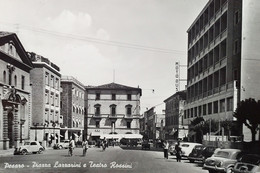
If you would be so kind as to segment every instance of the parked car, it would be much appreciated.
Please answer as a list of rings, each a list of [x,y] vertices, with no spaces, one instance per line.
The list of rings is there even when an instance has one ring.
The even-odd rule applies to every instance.
[[[90,141],[88,142],[89,148],[92,148],[96,146],[96,142],[94,141]]]
[[[235,173],[260,173],[260,155],[252,154],[247,154],[243,156],[242,156],[235,165],[233,171]]]
[[[203,145],[199,143],[187,142],[180,142],[180,146],[182,151],[181,156],[184,157],[188,157],[191,152],[192,152],[193,148],[197,145]],[[170,145],[172,146],[169,147],[169,151],[171,155],[175,155],[176,154],[175,147],[176,143],[177,144],[176,142],[175,145]]]
[[[65,148],[65,149],[69,148],[69,142],[71,141],[67,140],[63,140],[65,141],[61,141],[58,145],[59,148],[62,149],[60,148]]]
[[[197,145],[192,151],[189,155],[188,158],[191,163],[193,163],[195,161],[199,161],[203,163],[204,163],[207,158],[212,156],[217,147],[212,146],[208,146],[206,147],[201,145]]]
[[[142,150],[145,149],[149,149],[150,150],[151,143],[150,145],[149,141],[146,140],[142,142]]]
[[[220,172],[231,173],[233,169],[235,164],[237,161],[242,155],[243,154],[241,150],[237,149],[219,149],[218,151],[214,153],[211,157],[207,158],[204,163],[203,168],[208,170],[209,172],[210,173]]]
[[[25,142],[23,146],[22,144],[19,148],[15,148],[14,155],[18,154],[22,154],[25,155],[29,153],[37,153],[41,154],[44,150],[44,149],[40,144],[38,141],[28,141],[30,142]]]

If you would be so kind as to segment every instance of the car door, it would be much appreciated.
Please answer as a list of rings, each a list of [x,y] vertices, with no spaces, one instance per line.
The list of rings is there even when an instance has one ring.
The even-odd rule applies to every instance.
[[[30,152],[37,152],[38,150],[38,146],[36,142],[31,142],[30,145]]]

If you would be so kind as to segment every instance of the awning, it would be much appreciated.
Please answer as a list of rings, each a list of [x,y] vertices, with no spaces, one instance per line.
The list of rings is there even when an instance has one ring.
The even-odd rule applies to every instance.
[[[123,138],[132,139],[142,139],[143,137],[143,135],[139,134],[123,134],[122,136]]]
[[[75,133],[74,133],[75,137],[80,137]]]
[[[99,136],[104,135],[102,133],[98,132],[91,132],[91,136]]]
[[[59,135],[61,137],[65,137],[63,135]]]
[[[120,139],[121,137],[121,135],[119,134],[103,134],[99,137],[102,139],[106,138],[107,139]]]

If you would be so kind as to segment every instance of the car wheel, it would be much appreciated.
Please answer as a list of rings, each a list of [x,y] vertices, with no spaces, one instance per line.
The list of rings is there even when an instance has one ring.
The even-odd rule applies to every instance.
[[[233,167],[229,167],[228,169],[227,167],[226,173],[232,173]]]
[[[194,160],[190,159],[189,161],[190,163],[194,163]]]
[[[21,152],[22,155],[26,155],[28,153],[26,149],[23,149]]]
[[[38,152],[38,154],[42,154],[43,153],[43,149],[41,147]]]

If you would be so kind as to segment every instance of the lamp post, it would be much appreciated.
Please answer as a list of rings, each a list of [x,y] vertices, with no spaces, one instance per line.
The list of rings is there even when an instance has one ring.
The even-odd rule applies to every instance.
[[[53,132],[54,144],[56,143],[55,136],[55,130],[56,122],[53,122],[52,124],[53,128]]]

